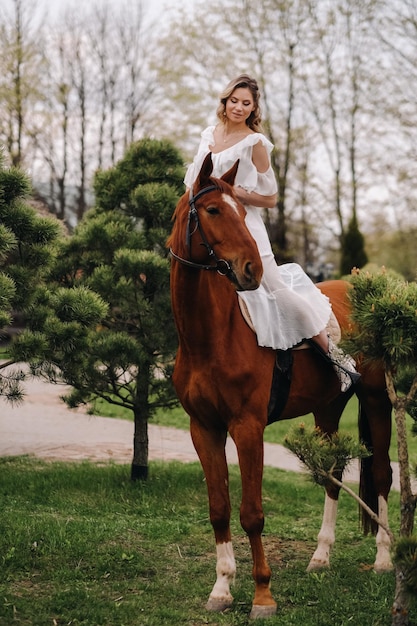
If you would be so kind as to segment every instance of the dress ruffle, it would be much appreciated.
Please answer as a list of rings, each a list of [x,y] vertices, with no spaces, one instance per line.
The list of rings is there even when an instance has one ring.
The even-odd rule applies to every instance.
[[[314,337],[327,326],[331,312],[331,307],[328,299],[312,282],[299,265],[292,263],[277,266],[272,280],[269,272],[267,282],[263,280],[259,288],[253,291],[238,292],[239,297],[245,302],[255,328],[259,345],[284,350],[288,349],[298,344],[304,339]]]

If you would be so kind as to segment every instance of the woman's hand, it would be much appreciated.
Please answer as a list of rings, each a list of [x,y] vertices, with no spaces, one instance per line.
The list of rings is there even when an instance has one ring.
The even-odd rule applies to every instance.
[[[240,186],[234,186],[234,192],[236,196],[243,205],[249,205],[261,208],[272,208],[276,205],[277,199],[277,194],[269,196],[264,196],[253,191],[251,192]]]
[[[243,204],[246,205],[250,204],[249,198],[251,194],[244,188],[240,186],[234,186],[234,192],[239,201]]]

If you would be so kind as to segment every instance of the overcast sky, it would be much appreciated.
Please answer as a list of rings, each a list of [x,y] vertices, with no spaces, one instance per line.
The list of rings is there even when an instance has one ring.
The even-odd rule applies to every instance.
[[[47,8],[49,14],[54,15],[59,13],[68,6],[81,6],[85,7],[89,5],[100,5],[108,2],[109,4],[117,7],[125,3],[137,4],[138,0],[25,0],[30,7],[31,2],[38,6]],[[158,17],[162,17],[179,6],[189,5],[191,7],[198,0],[142,0],[147,16],[151,19]],[[9,14],[13,6],[13,0],[0,0],[0,9],[5,8]]]
[[[54,12],[58,12],[65,7],[79,4],[85,6],[89,4],[93,5],[102,4],[108,2],[117,6],[125,2],[129,2],[135,4],[138,0],[38,0]],[[162,16],[179,5],[179,0],[143,0],[143,5],[149,17],[153,17]],[[192,5],[196,0],[180,0],[180,5],[188,4]]]

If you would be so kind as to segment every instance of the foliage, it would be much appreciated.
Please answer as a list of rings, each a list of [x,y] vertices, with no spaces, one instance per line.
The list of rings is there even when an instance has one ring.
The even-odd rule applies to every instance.
[[[55,245],[59,236],[62,232],[59,222],[52,218],[40,217],[26,201],[31,189],[28,177],[20,170],[14,167],[5,168],[0,154],[0,267],[8,280],[3,282],[6,289],[13,297],[11,303],[13,308],[21,310],[30,300],[34,291],[34,287],[42,281],[46,275],[56,253]],[[15,288],[14,295],[10,291],[14,283]]]
[[[0,536],[0,625],[8,626],[14,622],[35,625],[78,623],[87,626],[185,626],[247,626],[253,591],[249,542],[239,524],[240,481],[238,468],[231,465],[232,528],[238,571],[233,591],[235,602],[232,610],[222,614],[208,613],[203,608],[215,578],[215,546],[207,509],[207,495],[200,464],[153,463],[150,480],[135,487],[130,483],[128,466],[44,462],[26,457],[0,459],[2,482],[0,502],[2,532]],[[314,548],[322,512],[322,492],[299,474],[266,468],[263,489],[266,518],[263,540],[272,572],[272,590],[278,602],[278,614],[267,621],[270,626],[344,626],[350,624],[387,626],[394,575],[375,576],[368,566],[374,559],[374,538],[362,536],[358,528],[357,511],[350,498],[340,497],[336,542],[331,570],[309,574],[305,571]],[[398,493],[391,495],[394,510],[398,505]],[[391,520],[394,528],[398,523],[398,515]],[[410,616],[417,620],[416,606]]]
[[[131,410],[135,422],[134,467],[142,468],[146,476],[148,452],[147,421],[158,408],[172,406],[178,403],[170,380],[177,343],[177,338],[171,311],[169,285],[170,265],[165,244],[171,225],[171,218],[178,199],[184,173],[181,156],[170,143],[144,140],[131,146],[124,157],[114,168],[97,174],[95,185],[97,204],[82,220],[71,237],[62,242],[53,273],[54,282],[37,297],[30,310],[30,330],[19,339],[16,354],[30,361],[37,374],[42,373],[53,380],[60,375],[74,390],[65,398],[71,408],[100,398]]]
[[[153,201],[151,212],[152,219],[166,225],[166,220],[170,218],[171,214],[167,216],[172,200],[169,196],[170,191],[180,195],[183,191],[184,164],[176,148],[169,141],[158,141],[146,138],[133,144],[127,149],[123,158],[114,167],[104,171],[97,171],[94,182],[94,189],[97,205],[101,211],[110,211],[116,209],[138,217],[150,219],[148,204],[143,208],[143,186],[148,184],[147,190]],[[164,193],[160,194],[160,186],[164,188]]]
[[[412,367],[417,363],[417,283],[409,283],[382,269],[378,274],[363,271],[353,273],[351,277],[352,289],[349,295],[353,306],[352,319],[359,331],[352,336],[347,346],[348,350],[356,354],[361,353],[371,360],[381,359],[386,363],[397,368]]]
[[[360,232],[356,216],[353,216],[349,222],[347,230],[341,238],[341,250],[340,271],[341,275],[349,274],[353,268],[362,268],[368,261],[364,246],[365,245],[364,238],[361,232]]]
[[[337,475],[339,479],[350,462],[356,458],[364,458],[370,455],[366,447],[358,443],[349,435],[338,432],[328,436],[322,433],[319,429],[299,424],[291,429],[284,441],[284,445],[299,458],[302,463],[306,466],[315,483],[325,486],[329,483],[329,475]]]
[[[371,231],[366,233],[366,249],[368,255],[376,266],[380,267],[383,265],[399,273],[406,281],[414,281],[417,277],[417,250],[415,243],[417,236],[417,228],[410,223],[404,222],[404,226],[400,230],[393,229],[383,216],[379,216],[378,223],[374,225]]]
[[[32,207],[27,204],[26,199],[31,189],[28,177],[17,167],[4,168],[3,156],[0,151],[0,330],[4,337],[9,337],[12,323],[17,317],[21,318],[25,308],[35,301],[37,288],[42,284],[55,257],[58,238],[61,233],[61,227],[57,220],[38,216]],[[22,399],[22,389],[20,383],[25,378],[21,369],[12,369],[13,359],[3,364],[0,379],[0,395],[17,402]],[[24,324],[24,319],[20,319],[20,324]]]

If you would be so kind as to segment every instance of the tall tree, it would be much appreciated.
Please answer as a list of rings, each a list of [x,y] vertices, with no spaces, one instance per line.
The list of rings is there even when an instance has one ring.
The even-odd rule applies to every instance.
[[[356,217],[352,217],[344,234],[341,247],[340,272],[342,276],[350,274],[353,268],[362,268],[367,264],[368,258],[364,246],[364,238],[359,230]]]
[[[306,5],[308,19],[304,25],[309,28],[305,33],[303,55],[310,60],[303,73],[306,102],[315,124],[332,178],[331,190],[333,214],[337,220],[337,228],[344,264],[350,254],[344,250],[346,244],[346,230],[354,225],[359,235],[358,196],[361,187],[359,150],[364,137],[365,91],[363,86],[367,84],[367,77],[365,73],[364,50],[371,46],[368,31],[374,5],[373,0],[339,0],[333,3],[307,0]],[[364,256],[363,246],[353,265],[362,267]],[[312,61],[311,52],[314,45],[317,57]],[[362,129],[359,128],[362,119]]]
[[[47,83],[49,88],[42,114],[45,128],[48,128],[48,132],[40,134],[36,139],[36,148],[47,165],[49,183],[47,189],[42,191],[38,188],[37,193],[59,219],[68,222],[67,208],[68,202],[67,186],[70,167],[70,140],[69,136],[71,108],[71,72],[66,50],[67,44],[65,34],[56,29],[48,44],[54,49],[48,69],[48,78]]]
[[[80,221],[86,212],[87,206],[87,178],[88,174],[87,167],[87,135],[89,131],[90,113],[88,109],[91,101],[89,97],[90,83],[89,78],[92,72],[90,65],[90,58],[87,52],[89,48],[89,43],[86,39],[84,29],[81,28],[81,22],[74,16],[67,21],[72,24],[71,29],[71,43],[73,54],[70,60],[72,83],[75,99],[74,116],[77,123],[77,142],[78,178],[76,205],[76,210],[77,220]]]
[[[373,112],[378,114],[375,125],[376,135],[381,150],[378,156],[383,164],[374,183],[383,193],[378,195],[378,207],[390,217],[391,227],[406,234],[411,224],[414,228],[417,224],[417,196],[415,183],[417,154],[417,69],[415,61],[417,53],[417,7],[414,0],[398,0],[394,3],[383,2],[384,10],[376,14],[375,27],[381,48],[379,67],[374,69],[380,73],[383,67],[385,80],[378,83],[378,89],[373,99]],[[384,119],[382,126],[378,118]]]
[[[11,11],[7,13],[4,7],[0,15],[0,35],[2,43],[0,51],[0,140],[5,145],[11,163],[16,166],[29,165],[34,152],[27,149],[32,146],[30,140],[40,132],[36,118],[32,112],[44,98],[42,89],[44,60],[42,45],[43,40],[41,26],[34,20],[37,4],[28,0],[12,0]]]
[[[123,113],[125,122],[124,139],[124,150],[128,147],[130,143],[146,136],[155,136],[155,117],[152,108],[154,94],[158,86],[154,71],[149,61],[154,47],[153,41],[150,35],[153,31],[152,26],[147,25],[143,1],[125,4],[117,22],[117,37],[121,76],[119,85],[120,91],[120,101],[124,107]]]

